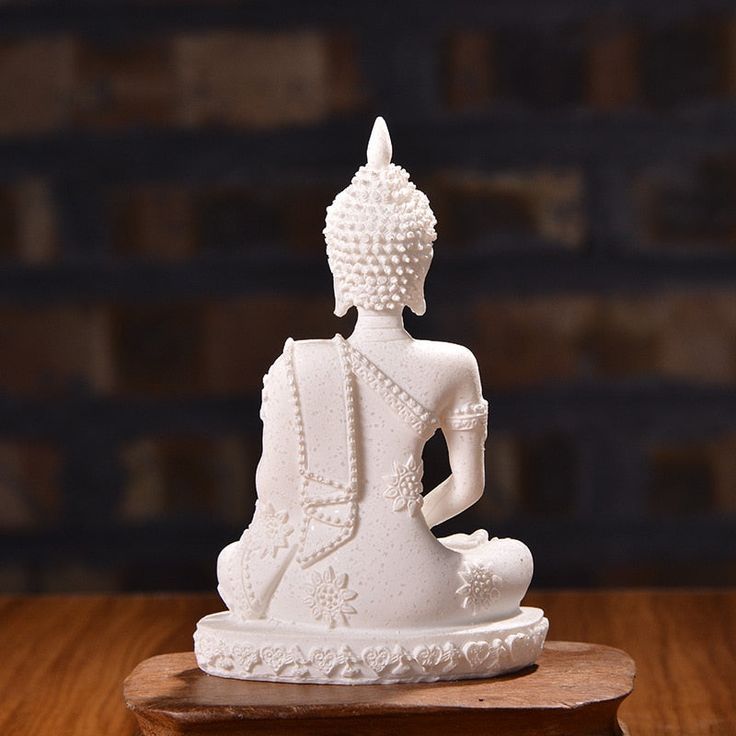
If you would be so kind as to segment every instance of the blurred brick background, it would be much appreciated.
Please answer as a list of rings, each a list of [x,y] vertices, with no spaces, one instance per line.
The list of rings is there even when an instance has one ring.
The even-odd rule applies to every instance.
[[[352,325],[335,318],[321,232],[325,208],[361,163],[373,116],[383,114],[391,127],[396,158],[429,196],[439,220],[435,263],[428,282],[429,314],[407,322],[416,336],[465,343],[477,354],[491,411],[487,495],[447,531],[486,526],[495,534],[521,536],[535,551],[538,585],[736,584],[736,9],[732,2],[605,1],[427,2],[172,2],[3,3],[0,7],[0,590],[212,589],[216,553],[247,524],[254,502],[254,469],[260,452],[259,381],[287,337],[327,337]],[[437,437],[426,452],[427,486],[442,479],[447,459]]]

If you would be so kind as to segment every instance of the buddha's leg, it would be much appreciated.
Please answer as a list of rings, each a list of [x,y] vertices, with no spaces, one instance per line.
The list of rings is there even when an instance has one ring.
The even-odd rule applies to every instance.
[[[219,554],[217,562],[218,593],[229,610],[237,613],[237,602],[242,596],[237,586],[242,586],[241,577],[239,570],[242,557],[241,542],[234,542],[225,547]]]
[[[473,611],[473,620],[479,620],[482,612],[491,619],[513,616],[518,613],[520,604],[531,581],[533,570],[533,562],[531,554],[526,545],[515,539],[502,539],[494,538],[473,548],[461,553],[460,576],[464,584],[457,591],[464,599],[464,606]]]
[[[527,591],[533,575],[533,559],[529,548],[521,541],[509,538],[493,538],[485,546],[488,563],[490,570],[501,578],[499,585],[500,595],[499,603],[501,608],[512,612],[516,610]]]

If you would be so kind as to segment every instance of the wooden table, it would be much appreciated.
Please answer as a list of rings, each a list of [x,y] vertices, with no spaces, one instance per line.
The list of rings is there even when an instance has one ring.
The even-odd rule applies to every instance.
[[[88,596],[0,597],[0,734],[7,736],[36,734],[114,736],[136,734],[134,717],[125,710],[122,699],[122,682],[139,661],[155,654],[192,649],[191,635],[197,618],[221,607],[214,596]],[[604,592],[540,592],[528,596],[526,603],[543,607],[551,621],[550,638],[596,642],[625,649],[636,659],[638,672],[635,690],[620,710],[633,736],[654,734],[727,736],[736,733],[736,591],[608,591]]]

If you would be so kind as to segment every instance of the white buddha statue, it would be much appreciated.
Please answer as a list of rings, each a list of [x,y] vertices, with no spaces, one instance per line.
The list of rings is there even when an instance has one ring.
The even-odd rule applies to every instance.
[[[245,679],[332,683],[411,682],[491,676],[529,666],[540,653],[548,625],[540,609],[519,607],[532,577],[532,556],[523,542],[489,537],[484,530],[437,539],[430,529],[473,505],[483,493],[487,403],[482,397],[477,361],[468,349],[451,343],[416,340],[403,328],[403,308],[424,314],[423,284],[432,258],[436,222],[427,198],[391,160],[391,142],[383,118],[377,118],[368,146],[368,160],[327,210],[325,234],[339,317],[353,306],[359,311],[356,328],[349,338],[288,341],[265,377],[262,401],[263,451],[256,475],[258,499],[253,520],[240,539],[223,549],[218,561],[218,590],[228,609],[200,620],[194,640],[199,667],[211,674]],[[448,446],[451,476],[424,496],[422,484],[422,453],[425,443],[440,428]]]

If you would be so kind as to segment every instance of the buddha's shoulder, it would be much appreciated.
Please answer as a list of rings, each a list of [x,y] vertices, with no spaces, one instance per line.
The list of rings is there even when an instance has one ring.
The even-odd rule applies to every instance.
[[[273,366],[277,367],[285,362],[287,355],[292,354],[298,356],[299,361],[308,360],[314,358],[318,359],[324,357],[326,353],[335,351],[335,346],[334,339],[307,339],[295,340],[289,337],[285,342],[281,353],[274,362]]]
[[[415,355],[418,359],[422,359],[434,362],[439,365],[454,369],[472,368],[477,370],[477,361],[471,350],[462,345],[448,342],[424,340],[414,340],[413,345]]]
[[[284,344],[284,352],[291,348],[296,349],[301,353],[320,353],[326,350],[335,350],[335,345],[334,338],[315,338],[295,340],[289,337]]]
[[[414,363],[422,367],[421,371],[431,378],[436,390],[440,392],[434,405],[440,413],[451,407],[470,401],[477,401],[482,393],[480,375],[477,361],[471,350],[464,346],[454,343],[435,341],[415,341]]]

